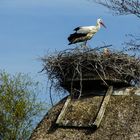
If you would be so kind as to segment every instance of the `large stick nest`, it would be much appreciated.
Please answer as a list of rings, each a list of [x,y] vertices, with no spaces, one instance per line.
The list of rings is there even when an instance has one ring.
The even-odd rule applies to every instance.
[[[103,50],[102,52],[99,48],[97,49],[90,49],[86,50],[76,49],[69,49],[56,53],[52,55],[45,56],[42,58],[43,64],[43,70],[45,70],[47,74],[49,79],[58,87],[62,87],[66,89],[67,89],[65,85],[70,81],[72,82],[77,80],[82,81],[87,80],[91,80],[95,81],[98,80],[107,85],[108,85],[107,81],[121,81],[130,85],[135,84],[133,85],[138,85],[140,81],[140,59],[135,57],[136,56],[131,56],[122,52],[112,51],[110,51],[107,55]]]

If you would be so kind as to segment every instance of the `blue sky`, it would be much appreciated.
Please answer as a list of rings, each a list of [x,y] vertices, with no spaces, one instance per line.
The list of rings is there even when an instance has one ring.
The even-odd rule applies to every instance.
[[[40,81],[45,84],[46,76],[38,73],[42,68],[42,63],[37,59],[47,54],[48,50],[52,52],[56,50],[61,50],[73,47],[75,46],[68,46],[67,38],[74,28],[78,26],[91,25],[95,25],[97,18],[103,18],[104,22],[107,27],[107,29],[102,28],[89,43],[90,46],[94,47],[102,45],[105,43],[108,44],[113,44],[115,49],[119,49],[122,42],[126,39],[125,34],[128,33],[138,33],[139,27],[140,29],[139,20],[134,16],[112,16],[109,10],[101,6],[96,4],[90,0],[53,0],[1,0],[0,3],[0,58],[0,68],[5,70],[9,73],[13,74],[19,72],[28,73],[36,79]]]

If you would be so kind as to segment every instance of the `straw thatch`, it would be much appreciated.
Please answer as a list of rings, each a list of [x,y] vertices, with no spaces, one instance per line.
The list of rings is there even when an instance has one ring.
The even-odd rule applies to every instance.
[[[31,140],[139,140],[140,136],[140,102],[140,96],[134,95],[135,91],[134,89],[130,90],[126,89],[127,93],[127,95],[117,95],[119,96],[112,95],[108,104],[103,118],[101,122],[100,127],[96,130],[93,128],[89,127],[65,127],[56,125],[56,121],[64,105],[66,99],[61,100],[58,104],[51,109],[45,116],[43,120],[42,120],[34,131],[30,139]],[[71,115],[67,114],[65,119],[66,119],[72,122],[79,122],[84,125],[88,122],[94,122],[95,117],[100,105],[102,98],[102,96],[93,96],[95,97],[81,98],[75,102],[74,100],[71,104],[71,106],[76,106],[74,110],[69,107],[67,112]],[[119,91],[114,91],[113,94],[120,93],[120,89]],[[140,89],[138,91],[140,95]]]

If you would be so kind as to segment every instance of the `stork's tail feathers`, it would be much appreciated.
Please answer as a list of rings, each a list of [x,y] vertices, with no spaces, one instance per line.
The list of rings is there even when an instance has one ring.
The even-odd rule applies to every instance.
[[[68,36],[68,40],[70,43],[68,45],[74,44],[75,43],[83,41],[83,40],[80,39],[85,36],[86,36],[86,34],[78,33],[72,33],[74,34],[70,34],[69,38]]]

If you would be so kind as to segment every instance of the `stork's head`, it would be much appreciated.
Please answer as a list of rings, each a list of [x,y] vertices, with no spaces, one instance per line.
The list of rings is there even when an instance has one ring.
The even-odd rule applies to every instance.
[[[105,28],[107,27],[105,26],[102,19],[100,18],[98,19],[97,20],[97,24],[99,24],[103,26]]]

